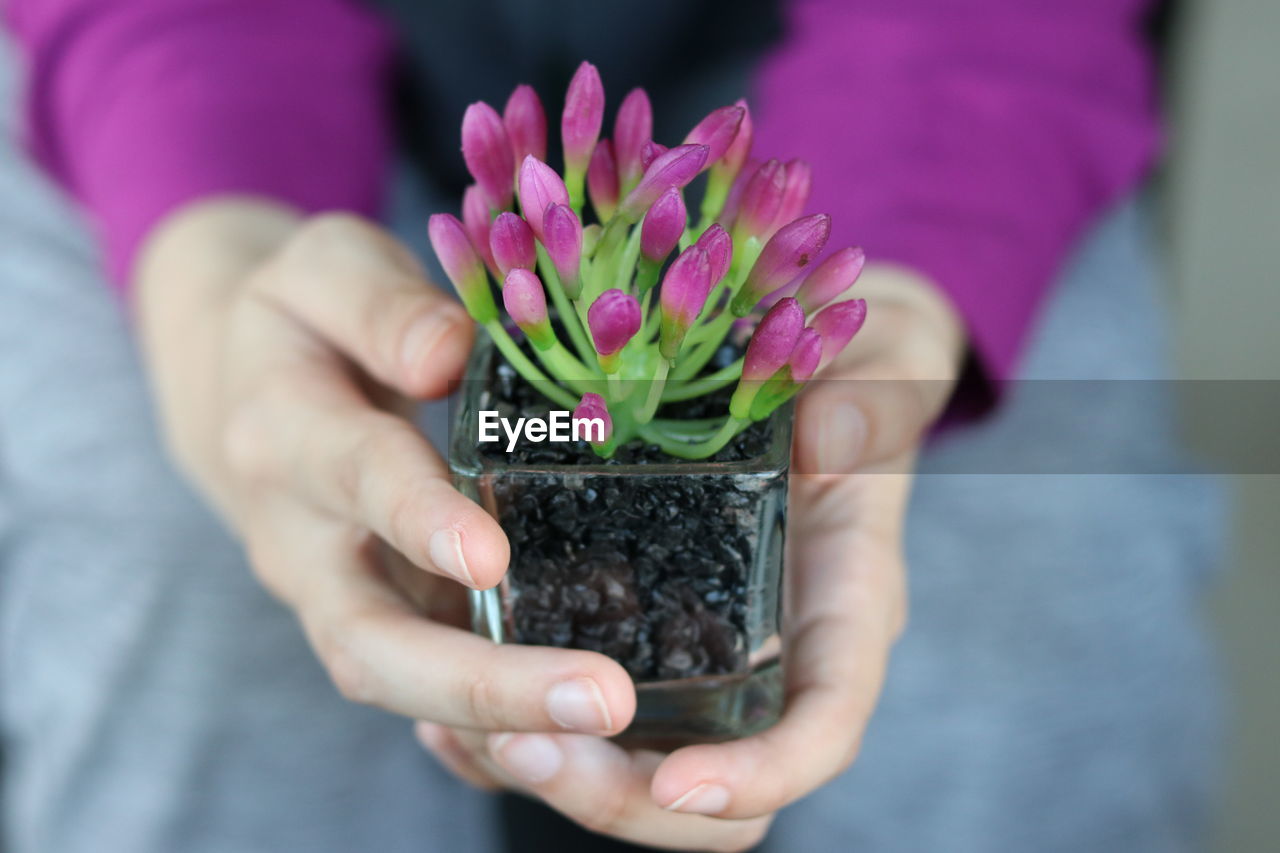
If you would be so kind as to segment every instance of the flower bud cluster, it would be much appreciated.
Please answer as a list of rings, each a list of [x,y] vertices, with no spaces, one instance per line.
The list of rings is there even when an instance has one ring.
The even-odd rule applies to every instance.
[[[468,106],[462,121],[462,155],[474,182],[463,195],[462,219],[439,213],[429,220],[430,241],[464,305],[515,369],[554,401],[577,401],[574,416],[607,422],[607,436],[592,445],[605,457],[627,440],[651,441],[676,456],[705,459],[752,422],[768,417],[842,351],[866,320],[865,300],[840,300],[856,280],[866,260],[860,248],[842,248],[822,258],[832,229],[829,215],[804,213],[814,176],[802,160],[752,159],[753,122],[745,100],[714,110],[670,148],[654,140],[651,102],[643,89],[634,89],[621,101],[609,138],[604,137],[605,88],[595,67],[583,62],[570,82],[560,123],[563,171],[547,164],[547,117],[538,96],[530,86],[517,86],[500,113],[482,101]],[[732,387],[727,416],[703,434],[658,416],[664,404]],[[716,370],[708,365],[742,326],[754,327],[737,363]],[[702,202],[695,219],[685,202],[685,188],[705,174]],[[530,342],[527,350],[511,337],[516,327]],[[498,314],[499,301],[511,321],[506,325]]]

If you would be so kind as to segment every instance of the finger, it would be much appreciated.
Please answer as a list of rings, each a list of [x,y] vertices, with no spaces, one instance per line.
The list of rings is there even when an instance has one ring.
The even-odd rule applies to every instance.
[[[470,629],[471,621],[467,590],[456,583],[430,572],[424,572],[383,541],[378,541],[377,546],[377,560],[386,582],[421,616],[437,623],[462,629]]]
[[[290,314],[345,353],[375,378],[413,397],[437,397],[447,392],[449,381],[460,376],[472,342],[472,324],[459,303],[432,286],[410,254],[393,238],[369,222],[344,214],[329,214],[315,218],[302,227],[277,258],[255,277],[251,292]]]
[[[469,760],[477,766],[484,773],[496,781],[500,788],[515,791],[523,791],[525,786],[494,759],[488,746],[490,736],[494,733],[476,729],[455,728],[449,730],[459,746],[467,755]]]
[[[498,790],[502,785],[475,761],[472,753],[465,748],[450,728],[420,721],[415,724],[414,733],[419,743],[452,773],[480,790],[491,791]]]
[[[872,380],[852,378],[833,378],[814,381],[799,399],[795,422],[794,454],[797,473],[835,475],[852,474],[863,466],[897,456],[918,443],[941,409],[942,402],[930,388],[937,383],[906,380]]]
[[[909,340],[883,340],[872,333],[865,339],[855,339],[849,351],[808,386],[797,402],[795,452],[798,473],[814,474],[849,474],[864,466],[896,457],[918,445],[949,399],[954,382],[938,373],[940,361],[925,354],[933,348],[915,345]]]
[[[505,734],[491,735],[488,742],[491,757],[520,786],[587,829],[634,843],[663,848],[738,851],[757,845],[768,829],[769,817],[744,821],[728,821],[666,811],[655,804],[649,795],[649,781],[662,756],[649,751],[629,752],[601,738],[579,735]]]
[[[905,597],[904,575],[898,543],[901,510],[906,498],[906,477],[880,474],[821,483],[802,477],[795,485],[800,491],[821,490],[803,516],[796,514],[794,574],[787,592],[791,600],[786,665],[789,702],[781,722],[758,735],[729,743],[686,747],[671,754],[657,771],[652,786],[653,801],[677,811],[738,819],[772,813],[829,781],[853,761],[882,687],[890,649],[900,630]],[[850,507],[860,517],[857,526],[849,521]]]
[[[359,527],[372,530],[416,565],[479,590],[496,585],[507,569],[510,548],[500,526],[480,506],[458,493],[450,483],[444,462],[417,429],[407,421],[372,408],[350,388],[335,382],[332,376],[311,376],[309,366],[281,370],[264,378],[232,418],[226,438],[226,453],[231,468],[245,482],[282,488],[304,502]]]
[[[275,515],[258,535],[285,537],[276,555],[312,569],[284,592],[297,611],[311,643],[342,694],[353,701],[374,705],[412,718],[458,727],[506,731],[575,731],[610,735],[624,729],[634,715],[635,695],[630,678],[619,664],[594,652],[496,644],[477,635],[424,620],[380,578],[367,553],[355,553],[341,537],[316,535],[316,522]],[[272,553],[269,546],[255,549],[264,558]],[[298,545],[298,533],[307,533],[306,546]]]
[[[910,277],[880,273],[862,285],[871,306],[864,328],[839,358],[810,383],[797,403],[795,458],[797,472],[813,474],[847,474],[864,465],[890,459],[917,445],[950,399],[964,347],[959,324],[932,287]]]
[[[868,625],[847,628],[848,618],[820,619],[806,626],[802,642],[822,646],[829,655],[837,642],[844,643],[845,663],[796,661],[796,665],[840,675],[848,680],[839,686],[824,678],[801,686],[791,698],[784,717],[777,725],[755,736],[724,744],[685,747],[671,754],[656,773],[652,789],[652,800],[672,811],[739,819],[772,813],[830,781],[853,761],[883,681],[891,636]]]

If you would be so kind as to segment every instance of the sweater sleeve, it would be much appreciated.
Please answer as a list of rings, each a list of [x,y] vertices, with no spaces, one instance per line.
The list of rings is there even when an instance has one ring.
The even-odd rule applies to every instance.
[[[1142,32],[1146,0],[791,0],[786,10],[787,38],[763,65],[758,78],[757,151],[793,153],[810,161],[815,176],[811,208],[833,214],[833,242],[862,244],[871,259],[902,263],[925,273],[947,293],[965,321],[979,368],[996,383],[1012,374],[1036,310],[1069,248],[1094,216],[1140,182],[1158,149],[1159,132],[1153,97],[1153,62]]]
[[[348,0],[8,0],[6,18],[26,61],[27,139],[36,159],[86,207],[101,239],[111,279],[124,289],[136,249],[148,231],[166,212],[194,198],[216,193],[244,193],[268,196],[308,211],[337,208],[369,213],[376,209],[391,142],[383,95],[391,43],[378,22]]]

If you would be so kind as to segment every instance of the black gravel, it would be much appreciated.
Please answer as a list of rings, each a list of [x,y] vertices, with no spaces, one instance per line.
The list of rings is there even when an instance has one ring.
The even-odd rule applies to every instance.
[[[515,642],[598,651],[620,662],[637,682],[746,672],[748,650],[747,626],[749,578],[762,525],[780,523],[779,519],[762,517],[765,505],[785,507],[785,471],[762,487],[761,480],[730,475],[644,474],[646,463],[674,461],[655,447],[621,448],[612,465],[634,464],[626,474],[566,475],[516,470],[495,475],[491,487],[498,518],[511,543],[509,635]],[[485,408],[497,408],[506,418],[546,411],[546,403],[504,364],[492,371]],[[521,445],[512,455],[486,444],[484,450],[512,464],[601,464],[589,446],[545,443]],[[772,430],[767,422],[750,428],[714,459],[724,461],[756,458],[768,448]],[[728,390],[717,399],[706,399],[670,406],[663,416],[710,417],[727,411]],[[765,496],[782,496],[770,505]]]

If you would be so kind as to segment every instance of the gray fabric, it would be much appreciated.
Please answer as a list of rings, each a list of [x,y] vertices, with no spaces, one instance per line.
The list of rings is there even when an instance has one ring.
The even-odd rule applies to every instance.
[[[12,148],[12,100],[7,61],[0,76],[0,114],[4,123],[0,168],[0,720],[3,734],[3,838],[0,848],[13,853],[110,850],[134,853],[297,851],[448,851],[488,849],[493,834],[488,803],[451,781],[413,741],[409,721],[339,700],[292,617],[256,585],[238,549],[163,458],[142,373],[121,308],[101,278],[90,236],[74,209]]]
[[[1037,388],[1030,408],[1015,386],[1010,404],[991,424],[944,439],[924,455],[908,521],[908,556],[911,567],[911,625],[893,656],[887,688],[853,770],[782,817],[778,830],[801,850],[826,850],[837,837],[851,851],[1174,851],[1198,849],[1217,774],[1220,718],[1219,691],[1199,606],[1207,575],[1218,562],[1224,500],[1216,482],[1206,477],[1138,474],[1024,475],[930,474],[934,471],[972,471],[1032,443],[1071,458],[1076,414],[1060,410]],[[1106,220],[1079,253],[1050,302],[1022,373],[1026,379],[1154,379],[1166,377],[1167,365],[1159,284],[1139,205],[1129,203]],[[1152,383],[1128,401],[1108,396],[1109,406],[1090,417],[1090,441],[1103,446],[1119,471],[1147,470],[1153,448],[1173,448],[1165,383]]]
[[[0,156],[0,725],[3,737],[3,849],[17,853],[332,851],[486,851],[493,848],[491,801],[449,779],[412,743],[406,721],[345,703],[331,690],[292,617],[256,587],[241,553],[163,459],[129,329],[98,273],[90,238],[75,211],[11,147],[6,134]],[[999,418],[980,429],[953,434],[928,452],[909,515],[913,615],[859,761],[848,774],[783,815],[773,838],[782,850],[955,851],[1169,851],[1194,848],[1211,790],[1218,735],[1217,691],[1198,614],[1198,596],[1216,552],[1221,502],[1211,482],[1191,477],[933,475],[1024,445],[1063,443],[1051,412],[1025,410],[1016,394]],[[1037,377],[1154,377],[1165,368],[1157,279],[1138,208],[1128,204],[1103,224],[1070,268],[1045,315],[1025,371]],[[1094,435],[1121,459],[1168,435],[1168,424],[1149,402],[1097,416]],[[0,89],[0,113],[11,123],[12,100]],[[402,218],[406,234],[421,233],[420,220]]]

